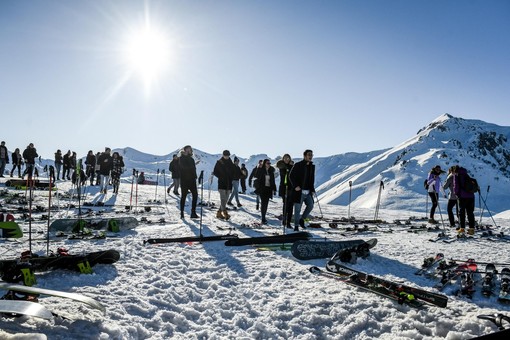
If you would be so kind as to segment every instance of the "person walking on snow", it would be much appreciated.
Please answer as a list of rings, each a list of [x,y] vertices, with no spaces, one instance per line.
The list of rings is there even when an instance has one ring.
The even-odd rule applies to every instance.
[[[466,169],[462,167],[458,167],[457,172],[457,176],[455,176],[453,185],[455,193],[459,200],[459,209],[460,207],[459,216],[460,228],[458,229],[459,235],[463,235],[465,231],[466,219],[466,214],[468,219],[468,227],[469,225],[468,234],[473,235],[475,231],[475,220],[474,216],[475,202],[475,192],[479,192],[478,183],[468,175],[468,173]],[[467,181],[474,181],[472,191],[468,191],[467,186]]]
[[[295,163],[289,173],[289,179],[292,190],[292,197],[294,204],[294,215],[295,225],[294,230],[298,231],[300,227],[305,229],[304,221],[312,211],[314,204],[313,195],[315,191],[314,183],[315,179],[315,166],[312,161],[313,155],[313,150],[305,150],[303,154],[304,157],[302,161]],[[303,203],[304,203],[306,207],[302,215],[300,214]]]
[[[0,177],[4,177],[4,175],[6,164],[10,163],[9,162],[9,157],[7,148],[5,145],[5,141],[1,141],[0,146]]]
[[[455,216],[452,209],[456,208],[457,215],[458,217],[458,198],[455,193],[453,185],[454,177],[457,176],[457,170],[458,166],[454,166],[450,167],[448,171],[448,175],[443,186],[443,191],[449,190],[448,199],[447,210],[450,226],[451,228],[455,228]],[[445,198],[447,197],[445,194]]]
[[[258,188],[256,190],[260,197],[261,203],[260,207],[261,215],[261,224],[267,224],[266,214],[268,208],[269,200],[273,198],[273,194],[276,194],[275,173],[275,169],[271,165],[270,159],[264,159],[262,167],[258,169],[256,176],[258,178],[259,182]]]
[[[288,175],[294,164],[289,154],[285,154],[282,159],[277,161],[276,166],[279,170],[280,176],[279,192],[279,196],[282,197],[283,205],[282,224],[290,228],[293,211],[293,202],[291,198],[292,191],[289,188],[289,182]]]
[[[239,185],[240,179],[242,175],[241,170],[239,166],[239,159],[236,157],[234,157],[234,170],[232,184],[232,192],[228,200],[227,205],[231,206],[233,205],[232,200],[235,198],[237,205],[237,207],[241,207],[242,205],[239,200]]]
[[[218,179],[218,189],[220,196],[220,207],[217,213],[217,218],[228,220],[230,216],[227,211],[226,207],[228,198],[232,190],[232,183],[234,175],[235,167],[230,157],[230,153],[228,150],[224,150],[222,156],[216,163],[214,168],[213,173]]]
[[[27,147],[23,152],[23,158],[25,161],[26,167],[22,177],[26,174],[28,174],[28,179],[32,179],[35,171],[36,178],[38,175],[37,169],[35,169],[35,160],[38,156],[36,149],[33,143],[30,143]]]
[[[173,182],[172,183],[167,190],[167,192],[169,195],[173,187],[173,193],[178,196],[179,194],[178,190],[180,185],[180,178],[179,159],[177,155],[178,154],[174,154],[172,160],[169,165],[169,170],[171,173],[172,178]]]
[[[60,149],[58,149],[56,153],[55,151],[54,158],[54,164],[56,171],[56,180],[60,180],[60,175],[63,163],[63,157],[62,153]]]
[[[113,159],[111,155],[111,148],[106,147],[104,152],[99,156],[97,163],[99,166],[99,173],[101,177],[101,181],[100,192],[106,194],[108,185],[109,184],[110,174],[113,168]]]
[[[249,177],[249,185],[251,188],[253,183],[253,188],[255,189],[255,193],[258,186],[258,179],[256,178],[256,174],[259,168],[262,168],[263,164],[263,160],[259,160],[258,164],[252,171]],[[259,210],[259,204],[260,200],[259,195],[256,194],[256,210]]]
[[[180,208],[181,218],[184,218],[184,210],[187,194],[190,190],[192,197],[192,202],[190,218],[196,218],[200,217],[196,213],[196,209],[198,198],[196,166],[197,164],[193,158],[193,151],[192,146],[188,145],[183,148],[182,153],[178,161],[180,177],[181,195],[180,204]]]
[[[434,224],[439,223],[434,218],[436,207],[437,209],[438,203],[439,193],[442,187],[441,184],[441,180],[440,175],[445,173],[438,164],[430,171],[428,176],[427,181],[428,194],[431,200],[431,208],[428,222]]]
[[[20,149],[18,148],[16,148],[14,152],[12,154],[12,162],[13,166],[11,171],[10,173],[10,177],[13,177],[13,174],[16,168],[18,169],[18,177],[21,178],[21,167],[23,164],[22,157],[20,153]]]

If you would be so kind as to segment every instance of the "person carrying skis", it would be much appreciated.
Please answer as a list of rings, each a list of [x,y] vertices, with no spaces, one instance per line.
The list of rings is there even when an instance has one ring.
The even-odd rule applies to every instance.
[[[239,159],[236,157],[234,157],[234,167],[232,183],[232,191],[229,198],[228,199],[227,205],[232,206],[233,206],[232,200],[235,198],[237,205],[237,207],[241,207],[242,205],[239,200],[239,185],[240,179],[242,175],[241,170],[239,166]]]
[[[256,178],[256,174],[259,168],[262,168],[263,164],[263,160],[259,160],[258,165],[253,169],[249,177],[249,185],[251,188],[253,183],[253,188],[256,190],[258,186],[258,179]],[[258,195],[256,193],[256,210],[259,210],[259,205],[260,199]]]
[[[279,192],[279,196],[282,197],[283,205],[282,224],[287,227],[291,228],[291,222],[293,210],[293,202],[291,198],[291,192],[289,189],[289,184],[288,175],[294,163],[291,158],[289,154],[285,154],[282,159],[277,161],[276,166],[279,170],[280,177]]]
[[[99,165],[99,173],[101,177],[101,181],[100,192],[106,194],[111,172],[113,167],[113,159],[111,155],[111,148],[106,147],[104,152],[99,156],[97,164]]]
[[[314,181],[315,183],[315,166],[312,161],[313,155],[313,150],[305,150],[303,154],[304,159],[294,164],[289,173],[288,177],[292,191],[292,197],[294,204],[294,215],[295,225],[294,230],[298,231],[300,227],[305,229],[304,221],[309,215],[313,208],[314,204],[313,195],[315,192]],[[306,207],[302,215],[300,214],[303,203],[304,203]]]
[[[18,169],[18,177],[21,178],[21,167],[23,164],[22,156],[21,156],[19,147],[18,149],[17,147],[14,152],[12,154],[12,162],[13,166],[11,171],[10,173],[10,177],[13,177],[13,174],[16,168]]]
[[[1,141],[0,146],[0,177],[4,177],[4,175],[6,164],[10,163],[9,162],[9,157],[7,148],[5,145],[5,141]]]
[[[443,191],[450,190],[447,197],[445,193],[445,198],[448,197],[447,211],[450,225],[451,228],[455,228],[455,216],[453,212],[454,207],[456,208],[457,216],[459,216],[458,211],[458,199],[455,193],[453,186],[454,178],[457,174],[457,170],[458,166],[456,165],[451,167],[450,167],[448,171],[448,175],[443,186]]]
[[[234,175],[235,168],[233,163],[230,158],[230,154],[229,150],[224,150],[220,159],[216,163],[214,168],[213,173],[218,179],[218,189],[220,196],[220,207],[217,213],[217,218],[228,220],[230,216],[227,211],[226,207],[228,198],[232,190],[232,183]]]
[[[167,192],[169,195],[173,187],[173,193],[178,196],[179,194],[178,190],[180,185],[180,178],[179,163],[179,159],[177,155],[178,154],[174,154],[172,160],[169,165],[169,170],[171,173],[172,178],[173,182],[172,183],[167,190]]]
[[[193,158],[193,150],[191,146],[187,144],[183,149],[180,157],[178,163],[179,167],[180,179],[181,193],[180,206],[181,218],[184,218],[184,210],[187,194],[190,190],[192,197],[192,202],[190,218],[196,218],[200,217],[196,213],[196,209],[198,198],[198,193],[196,179],[197,179],[196,168],[196,164]]]
[[[428,223],[437,224],[438,221],[434,219],[435,211],[438,205],[439,193],[442,187],[441,184],[441,180],[440,175],[446,172],[437,164],[429,173],[427,180],[427,188],[428,194],[431,200],[431,208]]]
[[[56,171],[56,180],[60,180],[60,175],[63,163],[63,157],[62,153],[60,149],[58,149],[56,153],[55,151],[54,158],[54,164]]]
[[[258,168],[256,176],[258,178],[259,182],[258,188],[255,190],[260,197],[261,203],[260,207],[261,215],[261,224],[267,224],[266,215],[268,207],[269,200],[273,198],[273,194],[276,194],[275,173],[275,169],[271,165],[270,159],[264,159],[262,168]]]
[[[120,185],[120,177],[123,171],[123,168],[125,165],[123,161],[123,157],[118,154],[120,153],[116,152],[115,151],[112,155],[112,168],[111,175],[113,188],[113,192],[114,194],[118,194],[118,190]]]
[[[36,149],[33,143],[30,143],[27,147],[23,152],[23,158],[25,161],[26,167],[24,172],[22,178],[24,178],[25,174],[28,174],[28,179],[32,179],[32,177],[34,173],[35,164],[35,160],[38,156]],[[37,169],[35,169],[36,174],[37,176]]]
[[[475,202],[475,192],[479,192],[477,181],[470,177],[466,169],[459,166],[457,170],[457,176],[454,177],[453,186],[454,191],[459,201],[459,206],[460,210],[459,213],[460,227],[458,231],[460,235],[465,234],[466,216],[467,214],[469,228],[468,233],[469,235],[473,235],[475,231],[475,220],[474,216]],[[468,188],[468,181],[473,183],[472,188]]]
[[[86,175],[90,180],[90,186],[93,186],[94,182],[95,173],[96,157],[93,152],[92,150],[89,150],[86,157],[85,161],[86,169]]]

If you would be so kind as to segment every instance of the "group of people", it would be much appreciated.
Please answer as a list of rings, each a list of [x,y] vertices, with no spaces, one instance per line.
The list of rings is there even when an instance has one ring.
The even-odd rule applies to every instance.
[[[468,228],[467,233],[471,235],[475,233],[475,220],[474,216],[475,202],[475,192],[479,191],[478,185],[474,179],[470,177],[466,169],[458,165],[455,165],[449,168],[447,178],[443,184],[440,176],[446,172],[437,164],[429,173],[426,182],[427,191],[431,201],[431,207],[429,215],[429,223],[439,223],[434,218],[439,199],[439,193],[442,192],[448,199],[447,210],[450,226],[457,229],[460,234],[466,233],[466,215],[468,222]],[[456,221],[454,211],[456,207],[459,223],[459,227],[456,226]],[[448,190],[448,196],[446,193]]]
[[[16,148],[12,155],[12,168],[10,172],[10,177],[14,177],[12,176],[17,169],[18,177],[23,179],[26,174],[31,179],[34,174],[35,166],[35,160],[39,157],[33,143],[30,143],[22,153],[20,153],[20,149]],[[8,150],[5,144],[5,141],[1,141],[0,146],[0,177],[4,177],[6,165],[10,163],[9,155]],[[22,175],[21,170],[24,164],[25,168]]]
[[[289,155],[285,154],[282,159],[278,161],[276,165],[280,175],[279,194],[283,202],[283,224],[291,229],[292,216],[294,213],[294,230],[298,231],[300,227],[305,228],[305,220],[313,210],[315,189],[314,185],[315,179],[315,166],[312,161],[313,153],[310,149],[303,152],[303,160],[294,163]],[[239,197],[239,186],[241,186],[241,194],[246,192],[246,180],[248,176],[248,172],[244,164],[239,166],[240,161],[236,156],[232,161],[230,150],[224,150],[220,159],[218,159],[214,167],[213,174],[217,179],[220,202],[216,217],[227,221],[230,217],[227,206],[232,205],[234,199],[238,207],[242,206]],[[188,144],[182,150],[180,156],[174,155],[169,167],[172,174],[173,182],[166,191],[170,193],[172,189],[174,194],[179,195],[178,189],[181,188],[180,209],[181,218],[184,218],[184,208],[187,195],[190,191],[192,198],[190,218],[198,218],[196,211],[198,197],[197,184],[196,162],[193,158],[193,148]],[[257,211],[260,203],[261,224],[267,224],[267,213],[269,202],[277,192],[275,177],[276,170],[269,159],[260,160],[249,176],[249,186],[254,188],[257,196]],[[304,203],[305,209],[301,215],[301,210]]]

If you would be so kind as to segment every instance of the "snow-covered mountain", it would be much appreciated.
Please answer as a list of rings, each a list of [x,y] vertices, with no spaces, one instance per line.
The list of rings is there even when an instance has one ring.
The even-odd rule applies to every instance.
[[[380,188],[381,180],[384,186],[380,198],[381,207],[391,209],[417,211],[425,211],[427,196],[423,188],[423,182],[432,167],[439,165],[445,170],[456,164],[462,165],[478,180],[484,198],[487,197],[487,205],[493,213],[510,210],[510,201],[506,199],[510,180],[510,127],[504,127],[477,120],[458,118],[445,113],[420,130],[415,136],[392,148],[363,153],[349,153],[315,158],[316,170],[316,187],[320,202],[346,206],[350,203],[352,208],[375,208]],[[124,157],[126,168],[123,177],[125,181],[130,181],[133,169],[144,172],[148,179],[157,179],[161,185],[171,182],[168,166],[173,154],[178,153],[179,148],[166,155],[158,156],[140,152],[130,147],[114,150]],[[210,154],[194,149],[194,157],[198,161],[197,172],[204,171],[204,180],[208,182],[215,164],[220,157],[222,150],[217,154]],[[265,153],[246,157],[237,156],[250,172],[260,159],[269,158]],[[53,162],[49,160],[43,160],[40,167]],[[211,188],[215,188],[214,180]],[[276,162],[279,158],[271,160]]]

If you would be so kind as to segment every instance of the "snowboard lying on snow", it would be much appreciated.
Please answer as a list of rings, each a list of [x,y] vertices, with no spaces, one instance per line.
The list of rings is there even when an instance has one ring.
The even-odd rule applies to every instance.
[[[117,217],[115,218],[98,218],[68,219],[55,219],[50,225],[50,231],[55,232],[57,231],[66,232],[78,233],[83,231],[83,229],[98,230],[102,230],[116,232],[132,229],[138,226],[138,220],[133,217]]]
[[[369,249],[373,248],[377,243],[377,239],[371,239],[367,241],[359,239],[353,240],[335,241],[313,240],[299,240],[293,243],[291,250],[293,256],[298,259],[302,260],[306,260],[324,258],[330,258],[339,251],[344,250],[357,248],[361,246],[365,246]]]

